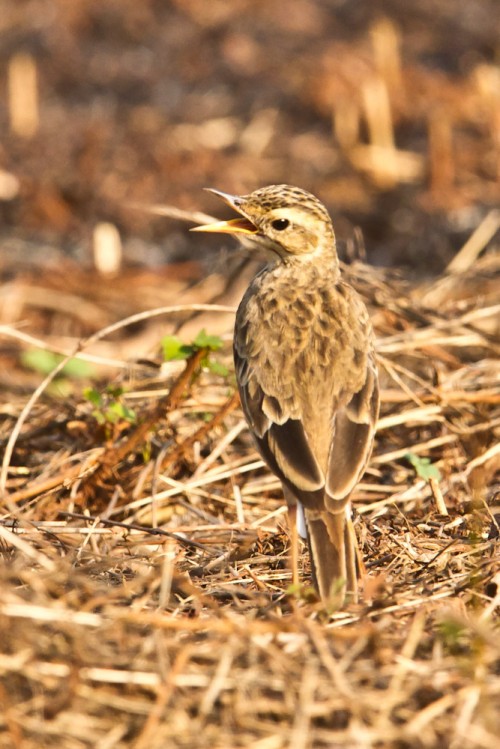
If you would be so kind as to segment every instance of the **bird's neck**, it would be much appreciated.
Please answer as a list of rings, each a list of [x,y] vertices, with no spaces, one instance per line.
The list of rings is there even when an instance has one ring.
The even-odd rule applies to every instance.
[[[311,283],[316,284],[323,282],[329,286],[337,283],[340,277],[340,270],[337,254],[333,252],[310,253],[302,255],[291,255],[284,258],[269,261],[262,272],[262,276],[268,276],[267,281],[271,284],[282,281],[289,283],[295,283],[299,286],[307,285]]]
[[[317,268],[320,274],[325,273],[331,278],[332,274],[338,276],[340,272],[338,259],[335,244],[323,247],[319,246],[314,252],[299,254],[289,254],[280,257],[274,256],[268,263],[268,268],[278,268],[281,266],[285,267],[290,272],[298,271],[299,273],[303,272],[306,267]]]

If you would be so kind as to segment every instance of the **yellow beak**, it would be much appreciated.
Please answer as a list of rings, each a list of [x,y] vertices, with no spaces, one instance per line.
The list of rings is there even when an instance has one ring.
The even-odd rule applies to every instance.
[[[221,221],[192,228],[191,231],[238,234],[243,234],[252,235],[258,233],[258,228],[248,219],[244,215],[227,221]],[[211,188],[205,188],[209,191],[212,192],[220,197],[236,211],[240,212],[239,207],[240,198]]]
[[[192,228],[191,231],[222,233],[249,234],[256,234],[258,230],[248,219],[242,217],[226,221],[217,222]]]

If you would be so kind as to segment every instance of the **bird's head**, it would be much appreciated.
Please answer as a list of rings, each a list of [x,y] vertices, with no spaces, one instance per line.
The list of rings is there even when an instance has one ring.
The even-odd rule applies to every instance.
[[[286,185],[271,185],[242,196],[231,195],[209,188],[209,190],[220,197],[241,215],[237,218],[196,227],[192,231],[229,233],[250,239],[274,258],[287,262],[292,258],[305,258],[318,255],[329,255],[335,257],[335,237],[330,217],[325,207],[314,195],[299,188]]]

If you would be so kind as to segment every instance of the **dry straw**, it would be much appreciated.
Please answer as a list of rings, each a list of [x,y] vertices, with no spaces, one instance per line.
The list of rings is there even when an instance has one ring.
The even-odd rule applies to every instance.
[[[495,504],[500,408],[497,288],[491,282],[498,270],[490,254],[481,259],[477,248],[461,255],[461,265],[430,286],[414,285],[357,263],[345,272],[368,302],[378,335],[383,404],[375,453],[369,470],[356,493],[356,526],[367,568],[363,603],[341,612],[325,612],[307,591],[289,595],[288,538],[279,487],[255,454],[232,395],[232,381],[200,370],[200,357],[161,370],[151,386],[145,378],[133,380],[110,335],[137,322],[151,324],[155,317],[189,314],[221,314],[231,323],[231,307],[207,305],[169,307],[130,317],[87,338],[55,346],[38,336],[46,348],[114,368],[139,419],[103,431],[95,422],[90,404],[77,395],[65,402],[45,399],[45,390],[56,374],[50,374],[25,403],[12,401],[2,427],[4,504],[0,535],[5,560],[0,572],[2,747],[163,747],[167,746],[246,747],[497,747],[500,709],[499,650],[496,617],[498,610],[498,515]],[[1,330],[18,346],[31,346],[34,339],[5,325]],[[304,581],[309,575],[307,554],[303,555]]]

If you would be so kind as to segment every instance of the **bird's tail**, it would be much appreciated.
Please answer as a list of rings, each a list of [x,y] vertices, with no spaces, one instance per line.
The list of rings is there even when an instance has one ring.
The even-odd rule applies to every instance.
[[[322,600],[326,603],[335,603],[341,606],[345,600],[357,601],[358,595],[358,586],[357,543],[350,515],[344,510],[336,514],[330,512],[312,513],[305,511],[309,545],[314,582]]]

